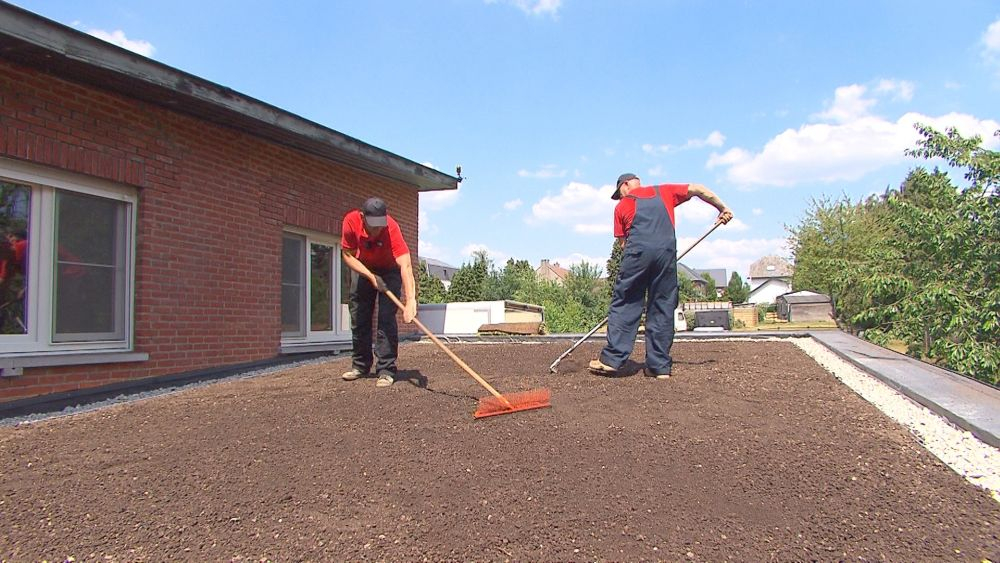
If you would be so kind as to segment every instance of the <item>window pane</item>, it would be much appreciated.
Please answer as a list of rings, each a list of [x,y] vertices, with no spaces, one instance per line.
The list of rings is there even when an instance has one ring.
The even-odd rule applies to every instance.
[[[27,297],[28,277],[28,226],[31,192],[30,187],[0,181],[0,234],[3,238],[0,242],[0,334],[27,334],[27,318],[25,314]]]
[[[283,333],[291,335],[305,335],[303,320],[304,302],[304,277],[303,273],[304,239],[293,235],[285,235],[283,239],[282,260],[282,283],[281,308],[282,329]]]
[[[124,279],[125,255],[124,248],[126,203],[69,192],[56,191],[56,267],[54,316],[55,330],[54,341],[106,339],[120,339],[124,337],[124,308],[125,294]]]
[[[317,244],[311,244],[310,293],[310,327],[312,331],[333,331],[331,304],[332,300],[332,265],[333,247]]]

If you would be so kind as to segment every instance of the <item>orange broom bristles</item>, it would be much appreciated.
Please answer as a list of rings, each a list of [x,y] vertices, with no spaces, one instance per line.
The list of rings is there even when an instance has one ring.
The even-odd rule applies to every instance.
[[[497,397],[493,396],[482,397],[479,401],[478,407],[474,414],[475,419],[517,412],[526,410],[550,407],[550,389],[537,389],[503,395],[506,403]]]

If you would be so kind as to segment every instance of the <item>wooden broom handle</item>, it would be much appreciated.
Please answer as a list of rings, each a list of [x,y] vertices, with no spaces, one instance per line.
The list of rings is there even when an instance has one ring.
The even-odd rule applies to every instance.
[[[442,350],[457,364],[461,367],[481,385],[508,408],[512,409],[513,407],[509,401],[447,347],[433,334],[415,316],[413,322]],[[405,307],[395,295],[390,290],[386,289],[384,293],[394,302],[399,309],[405,311]]]

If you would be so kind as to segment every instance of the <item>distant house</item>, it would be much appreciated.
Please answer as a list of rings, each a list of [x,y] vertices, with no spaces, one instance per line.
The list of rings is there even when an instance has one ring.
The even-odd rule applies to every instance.
[[[535,271],[538,279],[548,281],[552,281],[561,284],[563,283],[569,274],[569,270],[560,266],[558,262],[552,263],[547,259],[542,259],[540,265]]]
[[[678,263],[678,275],[683,275],[689,278],[696,289],[707,296],[708,283],[704,278],[705,273],[709,275],[714,283],[714,289],[716,297],[721,297],[724,293],[728,286],[727,269],[696,269],[688,267],[681,263]]]
[[[426,265],[429,275],[440,280],[446,289],[449,288],[452,279],[459,268],[431,258],[422,257],[418,257],[418,261]]]
[[[797,322],[812,321],[828,321],[834,319],[831,299],[828,295],[807,291],[798,291],[777,296],[776,301],[777,314],[780,319]]]
[[[757,304],[761,303],[774,304],[777,296],[786,294],[792,291],[791,281],[794,268],[785,260],[776,256],[764,256],[750,265],[748,280],[751,290],[748,302]]]

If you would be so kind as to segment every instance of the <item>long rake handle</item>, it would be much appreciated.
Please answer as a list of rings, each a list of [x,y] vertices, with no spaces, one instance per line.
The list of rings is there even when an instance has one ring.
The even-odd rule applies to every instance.
[[[513,405],[501,394],[495,389],[445,345],[418,319],[414,317],[413,322],[443,351],[458,365],[462,368],[481,385],[508,408],[513,409]],[[387,289],[384,293],[394,302],[399,309],[405,311],[405,307],[393,293],[392,291]]]
[[[590,331],[575,343],[552,363],[549,369],[551,373],[555,373],[556,367],[561,361],[595,333],[609,321],[609,317],[606,317]],[[698,244],[723,223],[717,221],[711,228],[676,258],[678,262]]]

